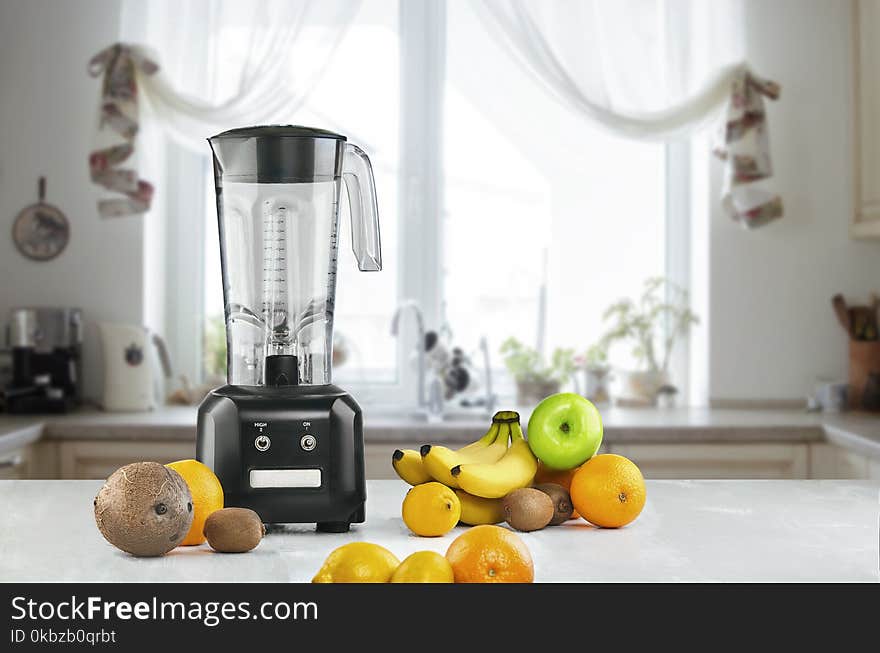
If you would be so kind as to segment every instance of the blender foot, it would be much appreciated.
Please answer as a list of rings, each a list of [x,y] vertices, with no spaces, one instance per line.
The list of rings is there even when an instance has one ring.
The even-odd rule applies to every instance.
[[[344,533],[349,532],[350,527],[350,523],[346,521],[334,521],[330,522],[319,522],[316,529],[318,532],[331,533]]]

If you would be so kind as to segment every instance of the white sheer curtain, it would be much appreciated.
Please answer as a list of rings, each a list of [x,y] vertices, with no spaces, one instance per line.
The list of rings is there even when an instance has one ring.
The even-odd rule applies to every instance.
[[[715,151],[725,162],[721,203],[730,216],[748,228],[764,225],[782,215],[782,201],[763,184],[772,174],[763,98],[777,99],[780,86],[756,76],[741,59],[742,53],[724,43],[724,31],[738,32],[741,19],[727,0],[698,3],[693,0],[474,0],[474,6],[489,34],[515,57],[547,91],[575,112],[617,134],[637,139],[669,141],[687,136],[724,116],[724,127]],[[686,81],[698,68],[687,64],[688,52],[682,45],[708,24],[717,42],[702,50],[705,57],[696,89]]]
[[[244,125],[289,122],[293,114],[302,104],[328,64],[359,10],[361,0],[263,0],[248,2],[237,0],[210,0],[205,2],[153,0],[136,3],[130,10],[140,17],[130,21],[123,39],[142,47],[143,53],[159,63],[159,73],[152,75],[138,73],[138,85],[147,115],[179,142],[198,151],[204,151],[206,138],[225,129]]]
[[[504,45],[544,87],[572,109],[615,132],[635,138],[664,140],[687,135],[719,115],[729,101],[732,83],[748,69],[743,62],[730,60],[730,51],[718,50],[711,74],[694,92],[676,91],[669,79],[678,72],[670,70],[671,56],[678,44],[669,42],[655,27],[671,9],[690,12],[689,0],[554,0],[549,2],[530,0],[475,0],[475,6],[490,35]]]

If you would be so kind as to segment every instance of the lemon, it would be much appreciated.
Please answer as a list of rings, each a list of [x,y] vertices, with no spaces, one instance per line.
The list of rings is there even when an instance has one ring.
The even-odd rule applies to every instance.
[[[408,556],[400,565],[391,577],[391,583],[454,583],[454,576],[452,566],[444,556],[434,551],[419,551]]]
[[[353,542],[337,548],[331,552],[313,579],[312,583],[384,583],[389,582],[392,575],[399,565],[399,560],[389,551],[380,545],[364,542]]]
[[[452,529],[459,521],[461,514],[461,502],[452,489],[438,482],[429,482],[411,488],[404,499],[402,507],[402,517],[407,526],[417,535],[430,537],[443,535]]]

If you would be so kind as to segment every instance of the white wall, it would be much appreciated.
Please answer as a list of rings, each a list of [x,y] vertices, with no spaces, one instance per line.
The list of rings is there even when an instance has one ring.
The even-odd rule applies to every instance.
[[[767,105],[776,185],[785,203],[786,215],[781,221],[748,233],[727,219],[714,204],[710,218],[710,289],[709,396],[717,400],[804,398],[818,376],[847,378],[847,346],[844,334],[831,312],[830,298],[836,291],[863,302],[871,290],[880,291],[880,244],[850,241],[847,230],[852,210],[851,116],[852,106],[850,2],[819,0],[747,0],[746,7],[748,57],[755,70],[782,84],[782,100]]]
[[[96,119],[99,83],[86,74],[87,61],[95,52],[118,39],[119,3],[115,0],[80,0],[71,3],[49,0],[0,1],[0,160],[0,323],[5,322],[9,307],[24,305],[63,305],[81,307],[88,324],[84,349],[85,392],[96,397],[101,387],[101,360],[94,320],[140,322],[142,318],[142,221],[139,217],[103,220],[96,214],[94,189],[88,177],[87,157]],[[18,210],[35,201],[38,176],[47,176],[48,200],[65,212],[71,224],[71,241],[59,258],[41,264],[19,255],[8,235]]]

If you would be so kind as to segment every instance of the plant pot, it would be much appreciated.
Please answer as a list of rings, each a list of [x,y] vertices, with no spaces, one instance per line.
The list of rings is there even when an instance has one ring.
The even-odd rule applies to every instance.
[[[521,406],[530,406],[538,403],[548,396],[560,392],[560,383],[557,381],[545,381],[541,382],[529,381],[516,381],[517,395],[517,404]]]
[[[594,368],[584,368],[584,387],[583,396],[594,403],[603,403],[609,401],[609,393],[608,386],[611,380],[610,369],[606,368],[594,367]]]
[[[659,371],[620,371],[615,376],[620,380],[614,397],[617,402],[623,404],[652,406],[656,405],[658,390],[669,383],[668,373]]]

